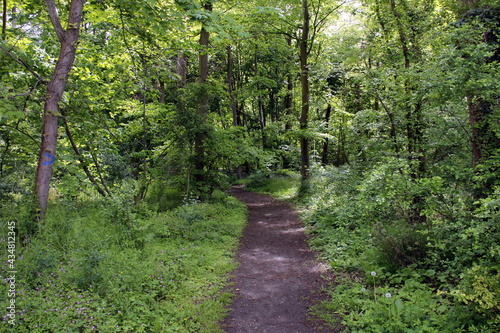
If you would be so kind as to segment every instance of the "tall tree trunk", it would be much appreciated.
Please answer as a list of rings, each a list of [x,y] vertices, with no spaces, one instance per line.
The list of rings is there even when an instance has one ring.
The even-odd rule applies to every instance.
[[[346,139],[345,130],[346,118],[344,113],[342,113],[341,116],[340,123],[338,131],[338,142],[336,154],[336,166],[340,166],[345,164],[348,163],[348,160],[345,147]]]
[[[489,101],[479,94],[470,94],[467,98],[471,136],[471,148],[472,164],[478,177],[476,179],[472,193],[475,199],[478,200],[491,194],[500,181],[500,177],[498,177],[499,168],[496,160],[500,152],[500,139],[498,139],[497,122],[493,111],[496,107]],[[491,25],[492,22],[499,22],[500,18],[500,7],[481,7],[481,14],[475,10],[482,5],[482,1],[474,0],[459,0],[460,9],[457,14],[462,15],[461,20],[466,24],[470,23],[474,25],[475,19],[482,20],[488,24],[489,28],[483,31],[482,36],[482,42],[495,46],[495,50],[492,55],[484,59],[485,64],[500,61],[500,47],[498,47],[498,37],[500,30],[500,24]]]
[[[40,210],[40,219],[44,218],[47,208],[51,177],[56,154],[57,135],[58,131],[59,103],[62,97],[69,75],[75,59],[83,8],[85,0],[71,0],[67,28],[65,31],[62,27],[54,0],[46,0],[47,9],[53,26],[60,43],[60,51],[58,60],[55,66],[53,75],[47,86],[44,109],[42,130],[41,147],[38,162],[36,185]]]
[[[198,82],[200,85],[202,96],[198,96],[199,100],[198,111],[200,124],[195,136],[195,145],[194,149],[195,157],[195,179],[200,185],[206,180],[205,171],[206,164],[205,157],[205,141],[207,136],[206,129],[206,120],[208,108],[208,104],[205,86],[209,71],[208,54],[209,39],[210,33],[203,24],[200,34],[199,44],[201,48],[199,56],[199,73]],[[203,9],[207,11],[211,12],[213,8],[211,1],[209,1],[204,4]]]
[[[286,119],[285,130],[288,131],[292,129],[292,125],[293,103],[293,91],[294,87],[292,74],[290,72],[287,77],[287,92],[285,98]],[[287,37],[286,42],[287,40],[287,44],[290,48],[292,45],[292,39]],[[287,59],[291,62],[293,60],[291,56]]]
[[[260,93],[260,88],[261,88],[259,83],[257,83],[257,87],[256,87],[259,92],[258,96],[257,97],[257,106],[259,125],[261,133],[262,150],[263,149],[265,149],[267,145],[266,142],[265,130],[266,124],[266,120],[264,110],[264,106]],[[255,77],[259,77],[259,73],[258,58],[257,53],[255,53],[254,58],[254,73]]]
[[[239,120],[239,116],[238,103],[234,92],[233,73],[233,69],[234,61],[232,53],[232,47],[228,45],[227,50],[227,78],[228,90],[231,101],[231,107],[233,118],[233,126],[240,126]]]
[[[267,144],[266,141],[265,128],[266,124],[265,120],[264,107],[263,103],[260,97],[258,97],[258,107],[259,121],[261,133],[262,147],[262,149],[266,149]]]
[[[186,54],[183,53],[178,55],[176,63],[177,65],[177,74],[179,77],[179,79],[177,83],[178,88],[184,88],[186,84],[187,78],[187,58]]]
[[[328,164],[329,146],[329,139],[325,138],[323,143],[323,147],[321,161],[323,166],[325,166]],[[325,115],[325,127],[328,131],[330,119],[332,109],[331,104],[328,104]]]
[[[308,129],[309,103],[310,94],[309,93],[309,79],[308,56],[308,44],[310,24],[310,18],[308,0],[302,0],[303,18],[302,34],[300,42],[300,60],[301,82],[302,93],[301,94],[302,103],[300,121],[300,129],[304,132]],[[300,140],[301,150],[301,176],[304,181],[309,178],[310,161],[309,150],[309,140],[306,133],[303,133]]]
[[[7,38],[6,34],[7,32],[7,7],[8,0],[3,0],[3,5],[2,24],[2,40],[4,40],[4,42]]]
[[[425,153],[423,149],[423,137],[424,127],[421,101],[416,101],[413,106],[408,103],[406,117],[407,141],[408,164],[410,172],[410,176],[413,180],[417,180],[423,177],[425,173]],[[410,69],[413,54],[413,59],[418,58],[419,51],[418,42],[415,40],[410,40],[406,34],[403,19],[397,9],[395,0],[390,0],[391,10],[396,22],[399,37],[403,56],[405,69]],[[410,208],[409,219],[409,224],[418,224],[426,222],[426,217],[422,215],[422,210],[424,203],[424,198],[420,194],[415,194],[411,199],[412,204]],[[405,92],[407,96],[413,96],[416,89],[413,82],[409,82],[406,78],[405,83]],[[411,42],[412,50],[416,50],[412,54],[409,46]]]
[[[227,78],[228,90],[231,100],[231,107],[233,118],[233,126],[236,127],[240,126],[239,115],[238,104],[237,99],[234,92],[233,73],[233,66],[234,62],[232,52],[232,47],[229,45],[227,48]],[[240,164],[236,168],[237,179],[242,179],[242,169]]]

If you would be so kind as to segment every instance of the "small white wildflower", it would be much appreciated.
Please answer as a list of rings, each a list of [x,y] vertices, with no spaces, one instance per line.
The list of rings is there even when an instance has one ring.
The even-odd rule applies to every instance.
[[[372,276],[376,276],[376,272],[374,271],[372,271],[371,274]]]
[[[385,296],[387,298],[391,298],[392,297],[391,293],[386,293]]]
[[[361,291],[361,292],[365,292],[366,290],[366,288],[362,288]]]

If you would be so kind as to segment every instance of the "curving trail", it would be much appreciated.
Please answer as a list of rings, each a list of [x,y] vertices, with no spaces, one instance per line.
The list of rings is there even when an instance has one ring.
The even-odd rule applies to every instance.
[[[223,327],[227,333],[243,333],[247,332],[260,333],[309,333],[318,332],[314,321],[308,320],[307,311],[314,299],[320,297],[317,292],[322,284],[321,274],[326,271],[326,267],[315,260],[315,254],[307,247],[305,235],[296,211],[287,204],[264,195],[254,193],[235,187],[230,192],[249,207],[248,224],[244,232],[238,256],[239,266],[233,273],[233,279],[236,296],[229,315],[223,323]]]

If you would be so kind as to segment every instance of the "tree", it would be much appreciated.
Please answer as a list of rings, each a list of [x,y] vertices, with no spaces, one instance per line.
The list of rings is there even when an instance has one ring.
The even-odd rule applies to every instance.
[[[210,33],[204,21],[202,23],[199,41],[200,48],[199,59],[199,69],[198,82],[200,86],[200,91],[198,111],[200,124],[198,126],[195,139],[194,157],[195,161],[195,179],[199,185],[202,185],[206,179],[205,171],[206,165],[205,157],[206,145],[205,141],[207,137],[206,129],[207,113],[209,107],[206,93],[207,93],[206,81],[209,73],[208,50],[209,45]],[[210,0],[209,0],[201,6],[208,13],[212,12],[213,6]]]
[[[3,4],[2,21],[2,40],[6,40],[7,36],[6,37],[7,31],[7,13],[8,3],[7,5],[8,0],[3,0]]]
[[[310,52],[308,43],[309,41],[310,21],[309,6],[308,0],[302,0],[303,18],[302,33],[300,41],[300,61],[301,83],[302,92],[301,93],[301,104],[300,129],[305,132],[308,128],[309,106],[309,101],[310,97],[309,92],[309,78],[308,57]],[[310,159],[309,152],[309,140],[306,134],[303,133],[300,140],[301,148],[301,176],[304,181],[309,178]]]
[[[36,187],[38,195],[38,200],[40,208],[40,219],[43,219],[47,208],[51,177],[54,163],[56,158],[56,152],[58,129],[58,120],[60,115],[59,102],[61,101],[68,79],[71,69],[75,60],[82,16],[85,0],[72,0],[69,6],[68,16],[66,29],[63,28],[54,0],[46,0],[46,5],[51,22],[60,44],[60,48],[59,57],[55,66],[52,77],[47,86],[44,108],[41,144],[36,179]]]
[[[471,148],[472,164],[475,169],[476,179],[473,191],[474,198],[478,200],[487,196],[493,192],[495,186],[499,183],[497,159],[500,154],[500,141],[497,127],[498,99],[498,92],[492,94],[486,86],[482,89],[471,89],[467,94],[467,98],[471,136]],[[478,73],[488,73],[493,69],[488,67],[493,66],[500,61],[500,47],[498,47],[498,35],[500,31],[500,8],[496,6],[482,6],[483,1],[471,1],[461,0],[459,4],[458,14],[463,13],[459,25],[459,38],[457,47],[463,51],[462,57],[476,60],[481,68],[474,71]],[[479,56],[483,59],[473,59],[478,54],[477,50],[481,48],[481,44],[488,49],[487,53]],[[479,82],[485,82],[488,86],[495,78],[491,77],[485,77]]]
[[[308,0],[302,0],[302,32],[299,40],[301,84],[301,114],[299,123],[302,134],[300,141],[301,149],[301,176],[304,181],[309,178],[310,161],[309,150],[309,139],[307,133],[309,125],[310,92],[309,73],[310,69],[308,59],[314,44],[319,34],[324,28],[330,15],[340,8],[345,3],[335,4],[326,4],[320,1],[312,6],[312,16],[310,12],[310,6]]]
[[[423,177],[425,173],[425,154],[423,146],[424,123],[423,118],[423,101],[420,93],[418,93],[419,87],[414,85],[412,78],[404,79],[405,92],[408,99],[406,102],[406,131],[408,162],[411,179],[417,180]],[[390,6],[399,37],[401,52],[403,56],[405,70],[410,70],[412,66],[422,61],[422,53],[418,39],[419,35],[407,27],[411,27],[417,24],[410,15],[405,23],[400,12],[396,5],[396,0],[390,0]],[[421,214],[423,198],[418,195],[414,195],[412,199],[412,205],[409,219],[411,224],[425,222],[425,217]],[[408,4],[403,0],[400,7],[408,8]],[[409,97],[417,94],[416,98]]]

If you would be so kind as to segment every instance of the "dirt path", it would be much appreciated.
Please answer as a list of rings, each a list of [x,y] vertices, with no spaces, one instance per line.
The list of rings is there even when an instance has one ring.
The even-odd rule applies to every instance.
[[[326,268],[317,262],[313,253],[306,244],[304,232],[300,224],[297,213],[287,204],[267,196],[245,191],[240,188],[232,188],[231,193],[247,205],[249,210],[249,220],[243,236],[238,259],[241,265],[234,273],[234,278],[236,297],[231,307],[232,311],[223,323],[223,327],[227,333],[308,333],[316,332],[314,323],[307,319],[307,308],[318,295],[311,293],[321,288],[321,274]]]

